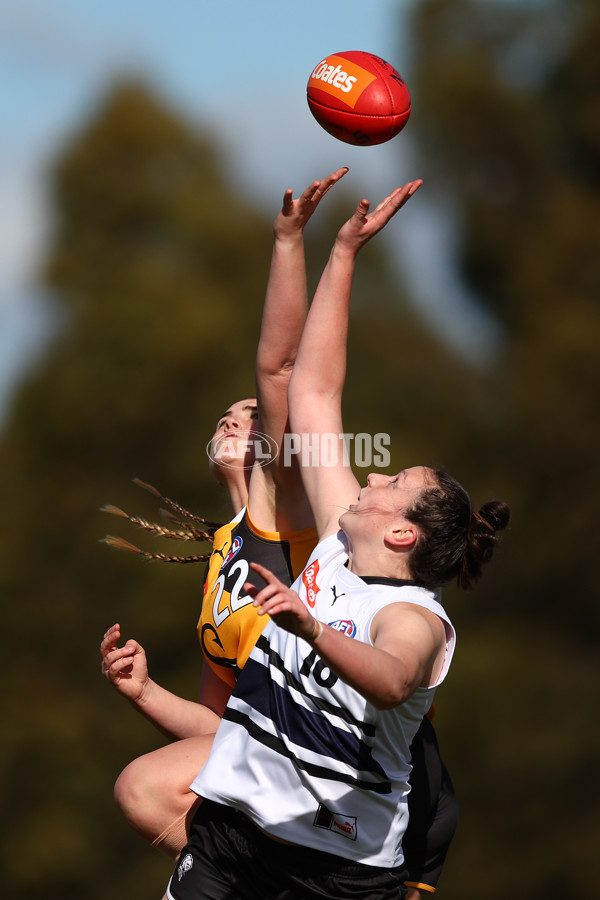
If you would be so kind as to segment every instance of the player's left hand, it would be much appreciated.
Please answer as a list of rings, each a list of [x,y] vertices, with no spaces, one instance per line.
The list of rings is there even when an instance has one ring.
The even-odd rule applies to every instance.
[[[360,201],[353,216],[347,221],[338,234],[336,241],[339,245],[345,246],[356,252],[369,240],[385,227],[390,220],[408,201],[420,187],[422,183],[422,179],[416,179],[396,189],[379,203],[371,213],[369,200],[364,199]]]
[[[253,597],[253,604],[258,610],[259,615],[268,614],[278,626],[291,633],[307,639],[313,635],[316,621],[304,604],[297,593],[286,586],[268,569],[257,563],[253,562],[249,565],[266,581],[266,586],[260,590],[250,583],[244,584],[244,590],[248,595]]]

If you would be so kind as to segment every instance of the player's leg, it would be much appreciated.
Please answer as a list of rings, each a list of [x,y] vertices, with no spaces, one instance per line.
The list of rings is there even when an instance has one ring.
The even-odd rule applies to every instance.
[[[443,867],[448,849],[456,830],[458,815],[458,806],[451,779],[442,761],[434,728],[430,721],[425,717],[411,745],[413,769],[410,776],[411,790],[408,803],[410,817],[409,824],[403,839],[403,848],[405,856],[405,865],[409,873],[406,883],[408,889],[407,900],[416,900],[434,892]]]
[[[208,757],[214,736],[210,734],[177,741],[136,759],[125,768],[116,782],[114,793],[117,804],[130,826],[150,842],[175,859],[186,842],[186,826],[199,799],[189,786]]]

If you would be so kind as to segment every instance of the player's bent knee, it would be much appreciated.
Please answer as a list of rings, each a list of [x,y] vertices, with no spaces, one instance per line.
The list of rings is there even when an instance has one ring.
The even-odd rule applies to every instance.
[[[165,778],[165,767],[157,764],[158,760],[150,753],[133,761],[121,772],[114,786],[114,796],[117,806],[130,826],[148,840],[154,842],[161,837],[163,832],[170,829],[175,822],[183,822],[193,803],[198,798],[188,787],[189,781],[186,774],[186,784],[179,777],[170,780]],[[159,847],[170,855],[177,855],[174,851],[180,840],[180,828],[172,840],[169,836],[166,847]]]
[[[126,767],[118,777],[114,787],[114,799],[121,812],[131,825],[140,824],[144,817],[143,812],[148,801],[148,788],[146,780],[140,771],[140,767],[135,760]]]

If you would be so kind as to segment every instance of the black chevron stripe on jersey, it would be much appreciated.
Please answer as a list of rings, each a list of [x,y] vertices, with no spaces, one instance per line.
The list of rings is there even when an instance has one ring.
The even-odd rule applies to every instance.
[[[349,710],[343,708],[338,705],[308,691],[305,684],[297,679],[295,675],[286,668],[283,660],[279,654],[273,650],[269,641],[265,636],[261,635],[258,640],[256,646],[267,656],[269,665],[280,672],[284,677],[287,684],[309,699],[319,710],[345,721],[359,729],[366,736],[373,737],[375,733],[375,727],[372,723],[357,719]]]
[[[391,785],[389,781],[372,782],[346,773],[337,772],[325,766],[320,766],[302,759],[280,739],[263,729],[247,715],[232,707],[228,706],[225,711],[223,718],[233,722],[245,728],[253,739],[269,748],[293,761],[295,767],[306,772],[312,777],[331,780],[355,786],[363,790],[379,794],[391,793]]]
[[[273,722],[275,730],[289,739],[296,747],[305,749],[326,759],[336,759],[361,774],[363,780],[372,779],[366,783],[389,781],[386,773],[373,756],[370,747],[355,732],[337,727],[322,713],[299,706],[286,688],[270,680],[268,670],[261,664],[250,658],[236,687],[235,695],[261,716]],[[229,718],[229,706],[223,718]]]

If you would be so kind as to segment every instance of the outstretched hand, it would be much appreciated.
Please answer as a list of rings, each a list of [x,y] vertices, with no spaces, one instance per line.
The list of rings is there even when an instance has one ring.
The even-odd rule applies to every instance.
[[[119,648],[118,643],[121,637],[120,624],[115,624],[106,632],[100,645],[101,665],[101,670],[104,675],[119,692],[134,702],[141,698],[149,682],[148,670],[145,651],[141,645],[134,640],[128,640],[124,646]]]
[[[275,237],[281,239],[301,234],[305,226],[316,209],[320,201],[331,188],[336,183],[348,172],[348,167],[342,167],[327,177],[321,180],[315,180],[298,198],[294,199],[292,189],[288,189],[285,193],[283,199],[282,209],[275,220],[274,227]]]
[[[249,565],[266,581],[266,586],[260,590],[250,583],[244,584],[244,590],[248,595],[253,597],[253,605],[258,608],[258,615],[268,614],[278,626],[291,633],[307,639],[313,635],[316,621],[304,604],[297,593],[286,586],[269,570],[260,564],[253,562]]]
[[[336,239],[337,244],[357,252],[365,243],[382,230],[394,215],[403,207],[419,188],[423,182],[419,179],[407,183],[402,187],[396,189],[389,195],[369,214],[370,204],[368,200],[362,199],[359,203],[353,215],[341,228]]]

